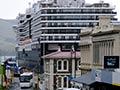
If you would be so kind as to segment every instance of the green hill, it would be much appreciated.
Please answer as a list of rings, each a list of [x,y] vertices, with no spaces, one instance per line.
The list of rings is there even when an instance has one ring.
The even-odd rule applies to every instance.
[[[2,55],[6,56],[9,55],[7,56],[11,55],[15,55],[15,44],[16,46],[15,40],[15,36],[16,38],[15,33],[12,27],[12,26],[16,24],[16,20],[8,20],[0,19],[0,57]]]

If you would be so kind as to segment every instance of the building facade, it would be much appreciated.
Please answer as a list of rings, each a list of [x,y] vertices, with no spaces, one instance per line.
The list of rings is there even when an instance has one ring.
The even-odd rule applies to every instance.
[[[119,41],[120,35],[119,37],[120,31],[120,24],[112,24],[110,21],[110,17],[106,16],[101,16],[100,19],[99,24],[100,22],[99,26],[97,26],[93,28],[89,28],[85,30],[84,29],[82,33],[81,31],[81,40],[80,44],[81,56],[81,73],[83,74],[87,72],[88,71],[89,71],[94,68],[99,69],[104,69],[104,56],[119,56],[120,54],[120,49],[119,51],[120,47],[119,43],[120,39]]]
[[[55,52],[48,54],[44,56],[43,55],[44,61],[44,69],[45,69],[44,73],[44,77],[45,87],[47,87],[47,90],[57,90],[65,88],[69,88],[73,86],[71,85],[70,81],[71,79],[76,77],[80,75],[80,68],[79,70],[80,64],[80,52],[76,52],[62,51],[59,51]]]

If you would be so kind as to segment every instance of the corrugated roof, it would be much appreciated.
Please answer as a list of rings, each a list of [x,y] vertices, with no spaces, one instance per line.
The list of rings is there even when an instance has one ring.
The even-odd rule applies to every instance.
[[[66,51],[58,51],[56,52],[55,52],[42,56],[42,58],[80,58],[80,52],[78,51],[74,52]]]

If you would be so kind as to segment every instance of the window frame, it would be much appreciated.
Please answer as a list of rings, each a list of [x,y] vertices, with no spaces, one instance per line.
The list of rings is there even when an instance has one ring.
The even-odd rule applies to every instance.
[[[58,76],[57,79],[57,84],[58,88],[68,88],[69,82],[68,77],[66,76]],[[65,84],[64,80],[66,77],[66,86],[63,85]],[[59,77],[61,81],[61,83],[59,83],[59,82]]]
[[[62,72],[68,71],[69,64],[67,59],[61,59],[57,61],[57,70],[59,72],[63,71]],[[58,63],[61,62],[61,69],[58,68],[59,64]],[[64,69],[64,63],[66,60],[66,69]]]

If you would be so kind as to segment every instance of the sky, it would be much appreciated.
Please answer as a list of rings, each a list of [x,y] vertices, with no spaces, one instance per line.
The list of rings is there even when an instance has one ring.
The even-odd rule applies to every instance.
[[[0,18],[7,19],[15,19],[19,13],[25,13],[25,11],[28,7],[29,9],[29,2],[31,2],[31,4],[38,1],[39,0],[0,0]],[[116,10],[118,14],[117,15],[117,19],[118,17],[120,22],[120,0],[104,0],[102,1],[108,2],[114,6],[115,5],[116,7],[115,12]],[[98,2],[101,0],[84,0],[87,2],[85,3],[91,3]]]

